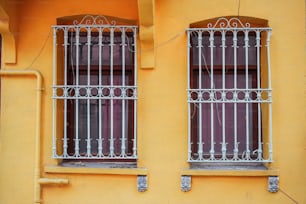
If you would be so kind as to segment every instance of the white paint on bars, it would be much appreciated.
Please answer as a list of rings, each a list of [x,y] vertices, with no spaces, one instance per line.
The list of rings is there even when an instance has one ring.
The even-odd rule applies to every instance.
[[[243,23],[237,18],[219,18],[214,25],[208,24],[206,28],[191,28],[187,29],[187,43],[188,87],[187,91],[188,103],[188,162],[194,162],[272,162],[272,92],[270,58],[270,44],[271,28],[251,27],[249,23]],[[231,107],[233,126],[232,140],[228,140],[226,107]],[[221,87],[216,87],[216,83],[217,77],[215,71],[218,64],[214,63],[220,58],[221,82]],[[252,60],[256,61],[255,71],[257,84],[252,85],[252,76],[249,70],[253,62]],[[258,128],[256,135],[251,132],[254,127],[252,116],[256,117]],[[195,70],[197,70],[197,86],[191,83],[191,77]],[[245,119],[241,119],[241,112],[238,116],[238,106],[244,106],[245,115]],[[238,126],[244,126],[245,132],[243,137],[238,135]],[[233,87],[227,87],[228,74],[232,77],[233,82]],[[253,142],[252,137],[257,137],[257,149],[252,149]],[[210,105],[204,107],[210,107],[210,116],[203,118],[209,108],[203,109],[204,104]],[[238,55],[244,55],[243,69],[238,59]],[[197,130],[192,130],[192,120],[197,116],[197,122],[195,122]],[[221,133],[214,132],[215,126],[220,124],[221,129]],[[209,80],[210,88],[203,86],[205,80]],[[241,72],[244,76],[244,87],[241,86]],[[254,35],[254,45],[250,43],[250,35]],[[238,35],[243,41],[243,45],[238,45]],[[210,130],[202,131],[206,122]],[[231,58],[231,68],[227,68],[228,59]],[[191,131],[197,132],[196,139],[193,138]],[[261,58],[266,58],[265,66],[261,65],[262,61]],[[257,107],[257,114],[253,113],[252,107]],[[221,39],[221,43],[217,46],[216,39]],[[221,138],[219,140],[220,144],[216,144],[216,137]],[[207,77],[201,77],[207,71]],[[232,69],[231,76],[227,69]],[[231,143],[232,149],[226,148]],[[244,124],[238,123],[240,119]],[[244,146],[238,145],[244,142]],[[222,50],[218,53],[217,48]],[[220,104],[221,110],[217,109]],[[209,41],[205,42],[204,37]],[[265,131],[261,130],[265,127]]]
[[[53,91],[52,102],[53,110],[52,114],[53,144],[52,150],[53,154],[53,158],[68,159],[137,159],[137,151],[136,111],[137,89],[137,73],[136,40],[137,26],[117,26],[114,21],[110,22],[103,16],[86,16],[79,23],[74,21],[73,25],[61,25],[53,26]],[[114,109],[116,101],[122,103],[120,120],[122,124],[121,137],[115,138],[114,133],[115,124]],[[109,136],[103,133],[104,124],[103,123],[103,107],[106,100],[110,102],[110,131]],[[121,49],[121,58],[121,85],[115,84],[115,69],[118,70],[115,57],[115,49]],[[72,100],[74,105],[73,111],[74,117],[74,133],[73,138],[68,137],[68,119],[69,115],[68,105]],[[126,54],[132,52],[133,68],[133,84],[127,83],[126,78],[127,69]],[[79,110],[85,104],[86,106],[86,128],[86,139],[79,131],[79,126],[83,125],[83,119],[79,119],[79,115],[85,113]],[[109,72],[108,76],[110,81],[108,85],[104,82],[103,70],[103,66],[109,66]],[[86,70],[86,77],[81,81],[81,68],[85,63],[80,59],[86,55],[87,61],[85,62]],[[128,138],[127,133],[128,126],[133,124],[133,135],[128,142],[133,144],[128,147],[127,142]],[[97,118],[92,120],[92,104],[97,100]],[[97,46],[96,52],[98,57],[97,64],[93,64],[92,60],[93,52],[93,46]],[[121,140],[120,153],[115,152],[115,145],[116,139]],[[96,119],[98,123],[96,132],[92,133],[92,124]],[[73,83],[68,83],[69,72],[73,72]],[[120,35],[121,43],[116,45],[114,41],[117,35]],[[103,52],[108,51],[108,59],[103,59]],[[132,121],[128,121],[127,114],[133,114]],[[92,84],[93,77],[97,77],[97,84]],[[63,127],[63,134],[58,131],[58,127]],[[133,106],[133,112],[129,113],[127,109]],[[105,38],[109,38],[108,45],[104,44]],[[73,149],[73,155],[68,152],[68,148]],[[60,104],[63,104],[63,111],[59,110]],[[127,148],[130,148],[131,153],[127,154]],[[85,42],[80,38],[85,36],[86,40]],[[96,71],[93,70],[92,66],[97,66]],[[71,60],[74,52],[75,61]],[[93,141],[97,145],[93,148]],[[88,50],[82,53],[83,48]],[[132,34],[129,38],[127,32]],[[108,144],[107,150],[104,145]],[[68,65],[72,62],[76,64]],[[93,149],[96,151],[93,155]],[[107,49],[102,48],[108,46]],[[62,69],[62,73],[58,72]],[[86,83],[82,82],[86,79]],[[104,151],[108,152],[106,155]]]

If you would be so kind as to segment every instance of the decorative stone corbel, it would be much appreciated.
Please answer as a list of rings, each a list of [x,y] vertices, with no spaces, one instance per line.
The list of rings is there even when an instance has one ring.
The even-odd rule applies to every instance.
[[[154,68],[155,64],[155,60],[154,29],[154,0],[138,0],[138,4],[139,24],[139,35],[140,41],[141,63],[141,68]]]
[[[2,51],[2,55],[3,63],[9,64],[10,63],[16,63],[16,49],[15,38],[14,34],[16,31],[16,27],[14,23],[16,18],[14,14],[8,13],[6,11],[2,5],[1,3],[0,6],[0,33],[2,37],[2,46],[3,50]]]
[[[279,177],[277,176],[269,176],[268,179],[268,191],[272,193],[278,192],[279,188]]]
[[[143,192],[146,191],[148,186],[147,185],[147,176],[145,175],[138,175],[137,178],[137,187],[139,192]]]
[[[187,192],[191,190],[191,176],[188,176],[185,175],[181,176],[181,189],[183,192]]]

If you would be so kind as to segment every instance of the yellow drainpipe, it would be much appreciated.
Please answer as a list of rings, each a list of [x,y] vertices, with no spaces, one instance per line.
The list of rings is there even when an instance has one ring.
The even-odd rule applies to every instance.
[[[68,184],[68,179],[50,178],[39,178],[41,177],[41,173],[40,166],[41,160],[40,153],[41,149],[40,145],[41,141],[41,105],[42,93],[41,95],[42,89],[42,76],[40,72],[36,70],[0,70],[0,76],[6,75],[11,76],[21,76],[26,75],[35,76],[37,79],[36,87],[37,91],[36,104],[37,104],[36,117],[36,121],[35,142],[35,150],[34,171],[34,203],[41,203],[41,185],[46,184]]]

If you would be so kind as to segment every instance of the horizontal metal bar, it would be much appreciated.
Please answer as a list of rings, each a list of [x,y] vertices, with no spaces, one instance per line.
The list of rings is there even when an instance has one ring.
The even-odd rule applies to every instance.
[[[259,27],[249,27],[251,28],[245,27],[244,28],[240,27],[242,28],[189,28],[185,30],[188,31],[258,31],[256,30],[263,31],[271,31],[272,29],[273,28],[265,27],[267,28]]]
[[[137,88],[132,86],[128,87],[129,86],[107,86],[109,87],[103,86],[54,86],[53,89],[53,98],[64,99],[112,99],[116,98],[121,99],[119,98],[126,99],[136,99],[137,93]]]
[[[56,29],[73,28],[79,28],[77,29],[82,28],[115,28],[113,29],[120,28],[124,28],[122,29],[131,28],[136,29],[139,27],[137,26],[130,26],[124,25],[126,26],[119,25],[121,26],[111,25],[55,25],[51,27]]]
[[[220,160],[222,159],[210,160],[203,159],[201,160],[188,160],[188,162],[193,163],[204,163],[202,162],[211,163],[217,163],[215,162],[222,163],[269,163],[273,162],[273,161],[269,159],[257,160]]]
[[[269,159],[255,160],[257,159],[252,160],[248,160],[238,159],[239,160],[228,159],[224,160],[220,159],[213,159],[215,160],[207,159],[201,159],[195,160],[192,159],[188,160],[188,162],[193,163],[201,163],[205,162],[210,163],[214,163],[218,162],[223,163],[269,163],[273,161]]]
[[[207,103],[214,102],[238,102],[236,101],[243,102],[271,102],[272,100],[272,90],[262,89],[213,89],[189,89],[188,92],[188,102],[203,102]]]
[[[77,156],[79,157],[73,156],[66,156],[58,155],[54,155],[54,157],[52,158],[59,159],[98,159],[100,160],[113,159],[111,160],[116,159],[114,160],[119,159],[117,160],[122,159],[126,160],[129,159],[136,159],[139,157],[132,155],[134,156],[126,156],[128,155],[122,156],[91,156],[93,155],[87,156]]]
[[[235,100],[237,101],[231,100],[225,100],[227,101],[221,100],[209,100],[205,101],[201,100],[202,101],[192,100],[187,100],[188,103],[193,104],[206,103],[210,104],[208,103],[232,103],[230,104],[239,103],[243,103],[247,104],[252,103],[256,104],[259,103],[268,103],[266,104],[272,103],[272,100],[260,101],[252,100],[254,101],[243,101]]]
[[[244,89],[234,88],[233,89],[229,88],[230,89],[187,89],[187,91],[199,91],[206,92],[221,91],[219,92],[224,91],[234,91],[241,92],[245,91],[246,92],[261,91],[267,91],[271,92],[272,90],[273,89],[265,88],[257,88],[251,89],[253,88],[248,89]]]
[[[54,88],[127,88],[125,89],[130,88],[132,88],[136,89],[138,87],[136,86],[120,86],[115,85],[111,86],[107,85],[100,85],[102,86],[98,85],[55,85],[51,87]]]
[[[80,97],[72,96],[67,97],[59,96],[53,96],[52,99],[63,99],[61,100],[66,99],[106,99],[104,100],[108,99],[125,100],[136,100],[139,98],[135,97],[129,97],[125,96],[127,97],[114,96],[110,97],[111,96],[93,96],[89,97],[85,96],[78,96]]]

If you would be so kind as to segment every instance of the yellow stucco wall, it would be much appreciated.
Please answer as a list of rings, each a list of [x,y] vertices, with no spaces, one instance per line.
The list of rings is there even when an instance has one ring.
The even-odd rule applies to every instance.
[[[68,173],[60,168],[56,168],[57,161],[52,158],[52,106],[51,102],[52,70],[52,41],[51,26],[56,24],[56,18],[80,14],[98,14],[138,20],[141,24],[144,13],[139,12],[137,0],[98,0],[94,1],[72,0],[55,0],[17,1],[3,1],[2,6],[12,19],[19,19],[14,24],[14,35],[16,42],[17,63],[13,64],[2,62],[2,69],[38,69],[43,77],[41,146],[41,163],[42,177],[51,178],[68,178],[69,185],[43,185],[42,190],[42,199],[45,204],[106,203],[121,204],[126,203],[141,204],[181,204],[220,203],[255,204],[262,203],[289,204],[295,201],[301,204],[306,203],[305,191],[306,187],[306,161],[305,156],[306,146],[304,85],[305,65],[305,2],[301,0],[240,0],[240,8],[238,0],[157,0],[153,3],[154,13],[148,13],[153,23],[153,39],[149,42],[154,44],[154,52],[145,46],[139,48],[138,64],[141,65],[142,56],[149,52],[154,61],[152,69],[138,69],[138,151],[139,157],[138,164],[139,170],[88,170],[70,169]],[[278,193],[269,193],[267,177],[263,173],[227,172],[216,176],[192,175],[192,191],[183,193],[180,188],[180,176],[188,173],[187,152],[187,106],[186,97],[187,75],[186,29],[190,23],[221,16],[238,15],[267,19],[272,30],[271,45],[271,56],[273,99],[273,140],[274,162],[268,166],[277,170],[280,180]],[[34,165],[36,94],[35,78],[30,76],[6,76],[1,78],[2,84],[0,130],[0,204],[33,204],[34,187]],[[142,193],[137,191],[136,174],[146,174],[148,178],[148,190]],[[2,50],[7,54],[12,50]]]

